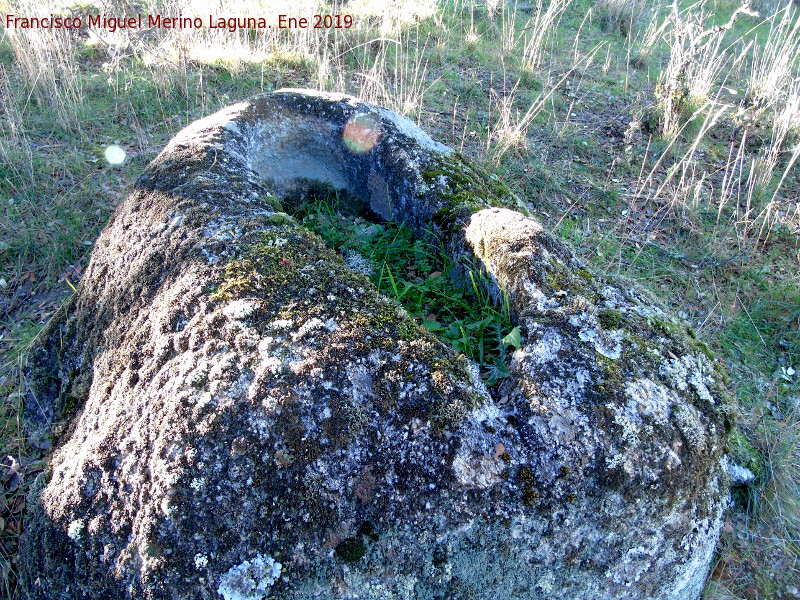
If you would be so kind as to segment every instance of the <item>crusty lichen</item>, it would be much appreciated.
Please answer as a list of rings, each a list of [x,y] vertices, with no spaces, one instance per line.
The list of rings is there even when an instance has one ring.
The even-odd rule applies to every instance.
[[[269,556],[259,554],[250,560],[246,560],[240,564],[232,567],[221,577],[218,589],[218,593],[226,600],[262,600],[266,598],[270,589],[281,576],[282,565]]]

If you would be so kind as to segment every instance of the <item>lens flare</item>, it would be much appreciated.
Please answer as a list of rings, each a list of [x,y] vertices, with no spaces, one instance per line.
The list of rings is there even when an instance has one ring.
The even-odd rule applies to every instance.
[[[105,149],[104,156],[107,162],[112,165],[118,165],[122,164],[125,160],[126,156],[126,152],[120,146],[116,145],[111,145]]]
[[[366,153],[372,150],[377,143],[380,137],[380,129],[379,124],[376,119],[367,114],[359,114],[350,118],[346,123],[343,134],[344,142],[350,151],[360,154]]]

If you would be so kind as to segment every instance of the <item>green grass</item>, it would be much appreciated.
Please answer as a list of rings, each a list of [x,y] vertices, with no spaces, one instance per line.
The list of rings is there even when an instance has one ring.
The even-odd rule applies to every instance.
[[[425,239],[417,238],[406,225],[388,222],[374,223],[357,216],[341,212],[341,205],[334,192],[305,204],[295,216],[308,228],[322,237],[327,245],[338,250],[349,264],[358,264],[370,278],[379,291],[399,302],[421,327],[433,333],[456,351],[475,361],[486,384],[492,387],[508,374],[507,357],[510,347],[520,347],[519,328],[512,327],[507,301],[496,307],[489,294],[485,276],[468,265],[455,265],[432,233]]]

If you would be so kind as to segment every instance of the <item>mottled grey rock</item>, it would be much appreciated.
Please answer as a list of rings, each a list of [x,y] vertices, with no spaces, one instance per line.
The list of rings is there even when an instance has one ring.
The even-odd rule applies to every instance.
[[[400,600],[644,599],[695,600],[701,592],[718,534],[728,484],[720,464],[730,419],[721,370],[694,333],[633,285],[589,273],[565,246],[517,211],[506,186],[434,141],[405,118],[344,96],[282,91],[238,104],[189,126],[151,164],[97,241],[80,289],[40,338],[29,365],[26,413],[33,427],[52,434],[56,442],[49,473],[31,489],[21,565],[24,589],[30,599],[325,599]],[[452,254],[487,269],[496,298],[505,290],[523,338],[507,379],[489,393],[474,366],[417,326],[397,305],[378,294],[368,279],[279,209],[303,191],[311,178],[348,190],[353,202],[417,231],[438,230]]]

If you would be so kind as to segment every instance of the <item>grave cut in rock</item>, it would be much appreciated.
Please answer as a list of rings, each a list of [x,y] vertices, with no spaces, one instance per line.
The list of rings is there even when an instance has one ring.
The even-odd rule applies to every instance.
[[[720,464],[731,418],[722,369],[690,329],[635,286],[589,272],[570,250],[514,208],[518,202],[501,182],[433,140],[407,119],[346,96],[285,89],[237,104],[186,127],[150,165],[100,236],[78,291],[40,337],[27,369],[26,413],[34,434],[54,437],[50,470],[30,489],[21,563],[24,591],[30,599],[416,599],[697,599],[708,572],[727,496],[727,480]],[[280,202],[304,193],[309,181],[329,182],[384,219],[404,223],[419,234],[434,228],[453,259],[485,270],[491,294],[505,293],[521,339],[508,364],[510,374],[489,394],[473,365],[423,329],[317,237],[281,211]]]

